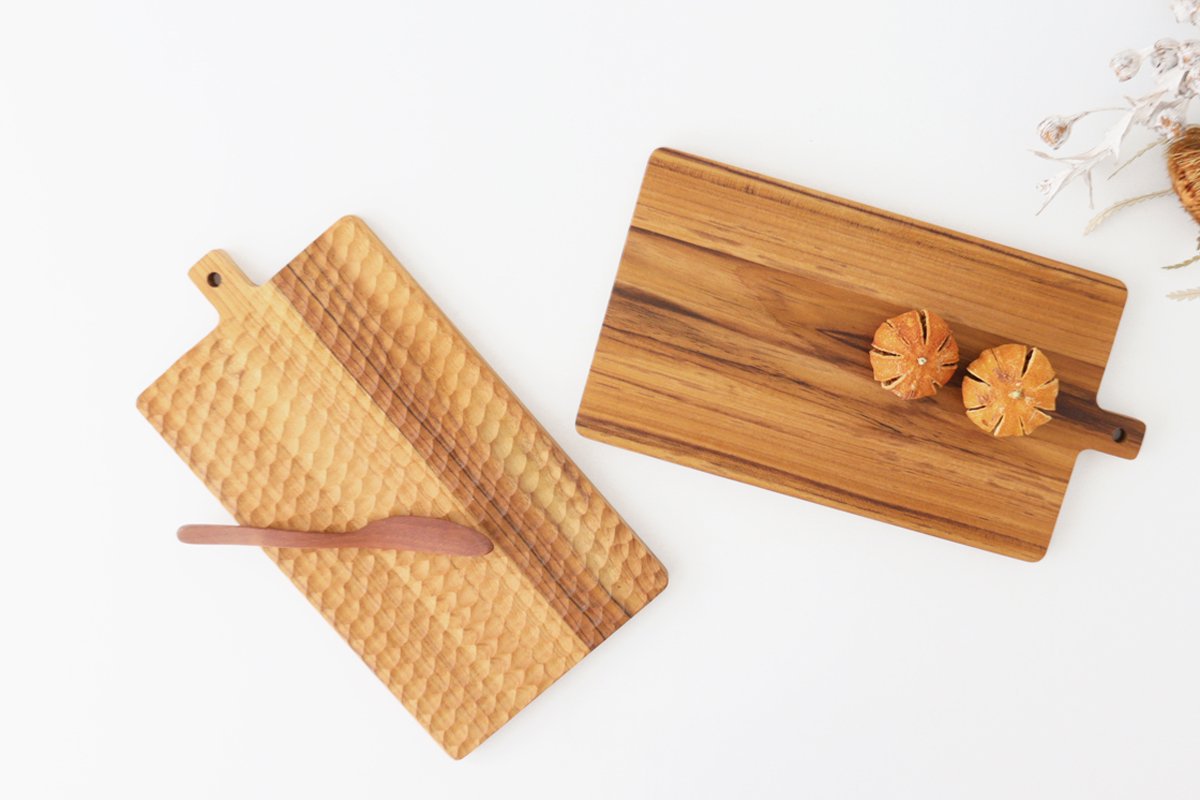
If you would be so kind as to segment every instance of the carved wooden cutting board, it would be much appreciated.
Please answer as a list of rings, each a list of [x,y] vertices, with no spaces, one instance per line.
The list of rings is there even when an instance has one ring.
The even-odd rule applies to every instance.
[[[212,252],[190,270],[192,280],[221,313],[220,325],[140,396],[138,408],[243,525],[332,532],[357,528],[374,519],[404,514],[440,517],[477,528],[496,545],[487,557],[466,557],[351,549],[266,549],[268,554],[452,757],[463,757],[654,598],[667,584],[664,568],[361,220],[348,216],[335,224],[265,285],[254,287],[224,252]]]
[[[1078,451],[1091,448],[1126,458],[1134,458],[1143,438],[1143,423],[1098,409],[1095,399],[1127,293],[1115,279],[814,191],[674,151],[658,150],[650,159],[578,416],[577,429],[591,437],[845,510],[1026,560],[1039,560],[1046,551]],[[1028,438],[996,440],[977,430],[963,412],[960,371],[935,399],[907,403],[881,390],[873,379],[867,354],[875,329],[885,319],[913,308],[930,308],[951,323],[965,366],[987,347],[1008,342],[1028,343],[1045,350],[1059,374],[1061,387],[1055,419]]]

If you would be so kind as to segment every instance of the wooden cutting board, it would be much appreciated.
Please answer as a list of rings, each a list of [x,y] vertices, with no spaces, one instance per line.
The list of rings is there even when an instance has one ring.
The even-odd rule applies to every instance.
[[[496,547],[485,557],[467,557],[352,549],[266,549],[267,553],[452,757],[467,754],[653,599],[668,582],[660,563],[361,220],[349,216],[337,222],[265,285],[253,286],[226,254],[214,251],[193,267],[189,276],[220,313],[220,325],[143,393],[137,404],[144,415],[240,522],[247,525],[326,532],[347,531],[384,516],[411,514],[449,519],[487,533]]]
[[[679,152],[659,149],[650,158],[578,416],[577,429],[590,437],[852,512],[1026,560],[1039,560],[1046,551],[1078,451],[1089,448],[1133,459],[1142,443],[1143,423],[1099,409],[1095,399],[1127,294],[1123,284],[1111,278],[849,201]],[[985,348],[1007,342],[1031,343],[1047,352],[1061,380],[1055,420],[1026,438],[996,440],[976,429],[963,413],[961,373],[933,399],[905,403],[875,384],[867,355],[875,329],[884,319],[914,308],[927,308],[946,318],[958,338],[964,367]]]

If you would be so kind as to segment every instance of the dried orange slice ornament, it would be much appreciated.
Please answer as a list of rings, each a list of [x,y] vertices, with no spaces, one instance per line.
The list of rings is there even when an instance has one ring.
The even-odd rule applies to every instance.
[[[959,355],[957,344],[947,323],[937,315],[925,310],[913,310],[885,321],[880,325],[875,334],[870,355],[875,380],[898,397],[908,400],[933,396],[953,375],[957,367]]]
[[[1027,435],[1052,419],[1046,412],[1055,409],[1059,383],[1051,363],[1041,350],[1020,344],[1004,344],[985,351],[968,366],[963,382],[963,398],[967,416],[981,429],[996,437]]]

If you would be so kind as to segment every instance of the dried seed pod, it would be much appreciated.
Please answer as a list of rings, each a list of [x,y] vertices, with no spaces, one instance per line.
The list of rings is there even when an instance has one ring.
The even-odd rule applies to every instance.
[[[1186,211],[1200,223],[1200,128],[1193,126],[1187,128],[1179,135],[1172,140],[1167,152],[1167,164],[1172,186]]]
[[[1140,54],[1136,50],[1127,49],[1115,55],[1110,62],[1110,66],[1119,81],[1124,82],[1135,76],[1139,70],[1142,62]]]
[[[1191,67],[1196,65],[1200,60],[1200,40],[1193,39],[1189,39],[1180,44],[1179,54],[1182,65],[1186,67]]]
[[[958,347],[948,324],[937,315],[925,310],[912,310],[883,322],[876,331],[870,353],[870,358],[875,380],[880,382],[883,388],[906,400],[932,396],[953,376],[958,364]]]
[[[1045,411],[1054,410],[1060,384],[1048,358],[1039,349],[1020,344],[1005,344],[986,350],[968,366],[963,382],[963,400],[968,418],[984,431],[996,437],[1027,435],[1052,419]]]
[[[1175,39],[1165,38],[1157,41],[1150,54],[1150,62],[1156,73],[1161,74],[1175,68],[1179,62],[1179,44]]]
[[[1151,125],[1152,129],[1162,137],[1169,140],[1177,138],[1183,132],[1185,125],[1185,119],[1179,107],[1168,107],[1160,110],[1153,120]]]
[[[1190,22],[1194,24],[1200,23],[1200,3],[1195,0],[1174,0],[1172,3],[1172,9],[1178,22]]]
[[[1058,149],[1066,141],[1070,134],[1072,126],[1082,115],[1077,115],[1070,117],[1065,117],[1056,115],[1045,118],[1038,126],[1038,133],[1041,139],[1052,149]]]

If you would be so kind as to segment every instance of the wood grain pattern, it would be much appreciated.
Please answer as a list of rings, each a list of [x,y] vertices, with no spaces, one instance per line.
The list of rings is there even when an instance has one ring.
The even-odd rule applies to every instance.
[[[648,166],[576,423],[581,434],[845,510],[1026,560],[1039,560],[1046,551],[1078,451],[1090,448],[1126,458],[1135,457],[1144,434],[1142,422],[1098,409],[1096,395],[1127,293],[1115,279],[676,151],[658,150]],[[1055,419],[1028,438],[997,440],[980,433],[965,416],[961,396],[962,369],[936,398],[905,402],[874,383],[868,357],[871,337],[882,320],[914,308],[929,308],[950,322],[966,365],[987,347],[1006,342],[1029,343],[1047,352],[1062,382]]]
[[[456,759],[468,753],[649,602],[667,583],[663,567],[360,219],[342,218],[264,286],[253,286],[226,254],[215,250],[190,270],[193,281],[221,313],[220,325],[140,396],[139,409],[243,525],[320,532],[351,531],[383,517],[407,514],[441,518],[484,532],[496,547],[485,557],[469,557],[384,550],[267,548],[268,554],[444,748]]]

